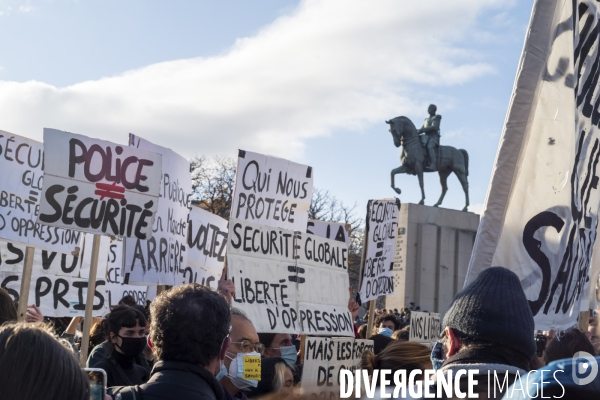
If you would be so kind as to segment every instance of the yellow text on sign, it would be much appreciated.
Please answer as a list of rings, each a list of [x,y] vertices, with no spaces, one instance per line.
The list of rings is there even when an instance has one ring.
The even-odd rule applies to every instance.
[[[243,357],[244,362],[243,371],[243,379],[248,380],[252,380],[261,381],[261,356],[248,355]]]

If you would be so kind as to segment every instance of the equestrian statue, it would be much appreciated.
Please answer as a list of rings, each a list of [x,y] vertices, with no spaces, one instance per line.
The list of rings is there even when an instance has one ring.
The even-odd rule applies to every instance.
[[[441,115],[436,115],[437,107],[432,104],[428,107],[429,117],[425,119],[423,126],[417,130],[409,118],[403,116],[397,117],[385,122],[389,124],[391,133],[396,147],[403,146],[400,158],[403,165],[391,171],[391,186],[399,195],[402,191],[395,186],[395,175],[405,173],[418,176],[419,183],[421,190],[422,198],[419,204],[423,205],[425,198],[423,172],[438,172],[442,188],[441,196],[434,207],[438,207],[442,202],[447,191],[447,178],[454,171],[462,186],[465,194],[466,204],[462,211],[467,211],[469,205],[468,184],[468,154],[466,150],[453,148],[452,146],[439,146]]]

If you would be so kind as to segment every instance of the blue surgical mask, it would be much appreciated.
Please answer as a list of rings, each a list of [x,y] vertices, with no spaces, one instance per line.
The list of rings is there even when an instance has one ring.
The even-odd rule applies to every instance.
[[[437,371],[442,365],[444,361],[443,358],[443,345],[440,341],[436,342],[432,350],[430,357],[434,371]]]
[[[224,377],[227,375],[227,369],[222,361],[221,360],[221,365],[220,370],[216,376],[216,379],[219,381]]]
[[[384,327],[379,329],[378,333],[384,336],[391,337],[393,332],[390,328]]]
[[[297,351],[296,347],[292,345],[293,346],[283,346],[279,348],[281,354],[280,357],[290,366],[292,366],[296,364],[297,360]]]

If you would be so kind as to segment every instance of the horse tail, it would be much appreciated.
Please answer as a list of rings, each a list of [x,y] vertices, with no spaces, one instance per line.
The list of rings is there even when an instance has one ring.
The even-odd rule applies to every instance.
[[[465,176],[468,176],[469,174],[468,167],[469,161],[469,157],[467,151],[463,149],[459,149],[459,151],[463,154],[465,165]]]

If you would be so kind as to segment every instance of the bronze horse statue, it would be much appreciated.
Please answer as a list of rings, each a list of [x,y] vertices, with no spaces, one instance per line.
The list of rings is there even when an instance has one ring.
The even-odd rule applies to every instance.
[[[438,154],[438,161],[435,170],[430,170],[425,168],[427,160],[427,150],[423,145],[420,136],[411,120],[404,116],[400,116],[385,122],[390,125],[390,130],[396,147],[402,146],[401,159],[402,165],[396,168],[391,171],[391,186],[399,195],[402,191],[395,186],[395,175],[405,173],[418,176],[419,183],[421,190],[422,198],[419,204],[423,205],[425,198],[423,179],[423,172],[433,172],[438,171],[442,188],[442,192],[438,201],[433,207],[437,207],[441,204],[447,191],[447,179],[450,174],[454,172],[462,185],[466,199],[466,204],[462,211],[467,211],[469,205],[468,184],[468,155],[467,151],[463,149],[459,149],[449,146],[440,146],[437,148]]]

